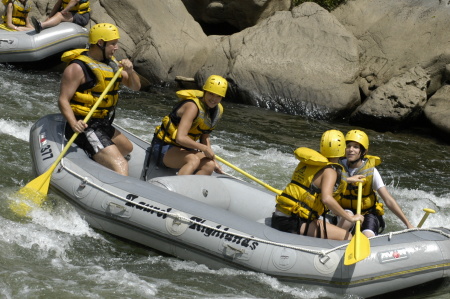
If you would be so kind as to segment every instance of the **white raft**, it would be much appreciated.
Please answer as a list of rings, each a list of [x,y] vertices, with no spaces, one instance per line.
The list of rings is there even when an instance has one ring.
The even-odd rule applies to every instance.
[[[88,30],[85,28],[70,22],[62,22],[59,25],[43,30],[38,34],[33,30],[29,31],[12,31],[0,30],[0,63],[10,62],[9,63],[41,61],[43,59],[70,49],[81,48],[85,48],[88,43]]]
[[[72,146],[51,177],[51,189],[66,198],[92,227],[139,243],[182,259],[192,260],[214,268],[230,267],[265,273],[288,283],[310,284],[320,286],[334,293],[351,294],[367,297],[388,293],[420,284],[448,277],[450,273],[450,230],[446,228],[418,229],[395,232],[370,239],[371,253],[369,257],[351,266],[343,265],[345,248],[349,242],[318,239],[281,232],[270,227],[271,215],[274,209],[274,194],[262,188],[225,175],[201,176],[175,176],[172,170],[155,167],[153,162],[146,168],[150,144],[121,129],[124,134],[133,142],[134,147],[129,163],[130,177],[121,176],[89,159],[76,145]],[[34,169],[39,176],[51,166],[62,150],[65,141],[63,135],[65,122],[61,114],[47,115],[35,123],[30,132],[30,146]]]

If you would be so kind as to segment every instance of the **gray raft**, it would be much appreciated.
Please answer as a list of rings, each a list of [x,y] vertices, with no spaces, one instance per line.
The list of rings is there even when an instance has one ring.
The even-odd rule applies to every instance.
[[[28,31],[12,31],[0,30],[0,63],[4,63],[31,62],[38,61],[70,49],[81,48],[85,48],[88,43],[88,30],[85,28],[70,22],[63,22],[56,26],[42,30],[38,35],[34,30]]]
[[[343,261],[347,242],[320,239],[280,232],[270,227],[270,220],[274,207],[274,194],[262,188],[225,175],[201,176],[176,176],[172,170],[156,167],[152,161],[147,168],[150,144],[121,129],[124,134],[133,142],[134,147],[129,163],[130,173],[128,177],[121,176],[89,159],[77,146],[73,144],[51,177],[51,189],[64,197],[92,227],[139,243],[182,259],[192,260],[215,269],[229,267],[265,273],[286,282],[321,286],[334,293],[351,294],[367,297],[383,294],[439,279],[448,277],[450,273],[450,230],[446,228],[417,229],[394,232],[370,239],[371,253],[369,257],[351,266],[344,266]],[[37,175],[44,173],[53,163],[62,150],[65,140],[63,136],[65,121],[61,114],[47,115],[35,123],[30,132],[30,146],[33,165]]]

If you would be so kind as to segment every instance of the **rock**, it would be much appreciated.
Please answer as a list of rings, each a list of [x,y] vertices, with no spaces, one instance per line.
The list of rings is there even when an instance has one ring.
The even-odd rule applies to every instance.
[[[362,70],[360,83],[362,92],[368,97],[370,92],[388,81],[392,78],[415,66],[420,66],[430,74],[430,84],[427,91],[428,96],[432,94],[442,85],[442,70],[446,64],[450,63],[450,53],[448,43],[449,37],[448,20],[450,13],[450,1],[410,0],[358,0],[356,1],[348,1],[332,12],[343,26],[353,33],[359,41],[361,56],[361,64]]]
[[[230,82],[230,97],[238,98],[241,102],[292,114],[299,114],[315,118],[330,119],[340,117],[354,110],[360,103],[357,78],[359,74],[359,61],[357,41],[329,12],[312,2],[308,2],[296,7],[290,12],[278,12],[259,24],[228,37],[223,37],[218,46],[210,54],[205,64],[195,78],[201,83],[211,74],[215,72],[226,77]]]
[[[424,109],[425,116],[433,125],[448,136],[450,135],[450,85],[444,85],[429,99]]]
[[[428,73],[420,67],[415,67],[404,73],[393,78],[383,85],[373,91],[363,104],[357,108],[355,112],[351,114],[350,119],[351,124],[382,131],[387,131],[402,128],[416,120],[420,116],[427,101],[426,91],[431,78]]]
[[[190,14],[199,22],[203,22],[208,24],[227,23],[235,27],[238,31],[256,25],[261,21],[272,15],[277,11],[289,11],[291,4],[291,0],[208,0],[182,0]]]

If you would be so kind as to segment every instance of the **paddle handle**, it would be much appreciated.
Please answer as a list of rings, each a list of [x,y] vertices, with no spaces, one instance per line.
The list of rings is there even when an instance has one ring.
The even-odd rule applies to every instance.
[[[279,195],[281,195],[282,191],[272,187],[269,185],[261,181],[255,177],[249,174],[241,169],[230,163],[220,157],[216,155],[215,154],[215,158],[219,161],[249,178],[260,184],[269,190]]]
[[[428,217],[430,213],[435,213],[435,210],[427,208],[424,208],[423,210],[425,213],[418,225],[418,226],[416,227],[421,228],[423,224],[426,220]]]
[[[361,224],[359,220],[356,223],[355,245],[355,256],[357,260],[358,260],[360,252],[360,239],[359,241],[360,235],[360,226]],[[362,182],[359,182],[358,185],[358,191],[357,210],[357,214],[359,214],[361,213],[362,191]]]

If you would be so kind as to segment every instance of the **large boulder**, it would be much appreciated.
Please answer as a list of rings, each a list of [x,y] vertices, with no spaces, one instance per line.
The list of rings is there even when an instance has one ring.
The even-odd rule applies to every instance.
[[[440,131],[450,137],[450,85],[444,85],[429,99],[425,107],[424,112],[427,119]]]
[[[162,84],[166,82],[174,82],[176,75],[193,76],[204,63],[212,44],[204,33],[199,25],[187,11],[182,2],[177,0],[155,0],[150,2],[146,0],[127,0],[115,1],[99,0],[105,12],[100,14],[101,10],[95,14],[95,22],[103,22],[112,18],[120,29],[126,33],[132,39],[132,44],[127,44],[134,50],[129,53],[138,72],[153,84]]]
[[[241,30],[254,25],[270,16],[276,11],[289,10],[291,5],[291,0],[182,0],[190,14],[199,22],[210,23],[208,24],[227,23],[239,30]]]
[[[444,65],[450,63],[450,49],[448,45],[450,38],[450,31],[448,27],[448,23],[450,12],[450,6],[449,1],[430,0],[356,0],[348,1],[332,12],[343,26],[353,33],[359,41],[361,53],[361,61],[362,69],[360,82],[362,91],[366,95],[392,78],[415,66],[420,66],[430,74],[431,81],[427,91],[428,96],[432,94],[441,86]]]
[[[359,72],[359,56],[357,42],[353,35],[340,24],[333,15],[316,4],[309,2],[296,7],[290,12],[278,12],[257,25],[227,37],[222,37],[218,42],[218,46],[210,54],[206,63],[196,76],[200,81],[204,81],[206,77],[212,73],[224,74],[231,84],[231,97],[245,103],[289,113],[304,115],[317,118],[335,118],[353,111],[360,103],[360,98],[357,79]]]
[[[426,90],[430,81],[430,77],[427,72],[420,67],[415,67],[406,72],[391,79],[385,84],[373,91],[363,104],[357,108],[350,118],[350,123],[368,128],[385,131],[401,128],[409,124],[418,119],[422,112],[427,100]]]

